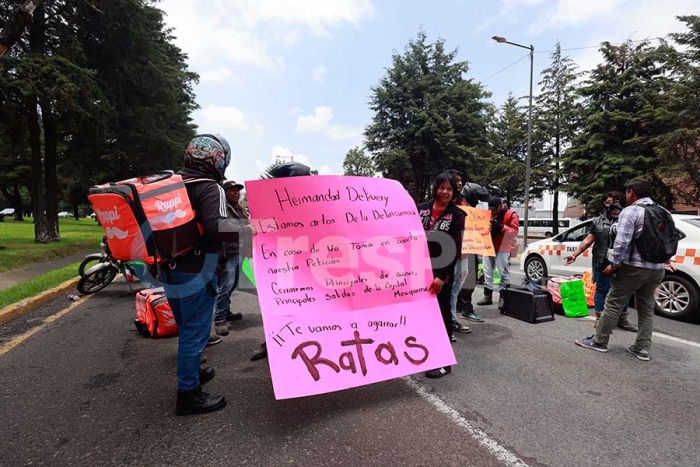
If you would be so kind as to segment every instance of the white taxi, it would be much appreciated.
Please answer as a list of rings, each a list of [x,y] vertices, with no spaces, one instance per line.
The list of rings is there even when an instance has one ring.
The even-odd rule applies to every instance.
[[[700,216],[674,214],[673,216],[677,229],[682,233],[676,256],[671,260],[676,272],[666,271],[665,277],[656,289],[656,312],[661,315],[673,318],[690,318],[694,315],[700,315]],[[520,261],[520,266],[529,280],[538,281],[547,276],[569,276],[591,270],[591,248],[578,257],[572,265],[566,267],[564,258],[572,254],[587,235],[592,222],[588,220],[565,231],[554,237],[529,244]]]

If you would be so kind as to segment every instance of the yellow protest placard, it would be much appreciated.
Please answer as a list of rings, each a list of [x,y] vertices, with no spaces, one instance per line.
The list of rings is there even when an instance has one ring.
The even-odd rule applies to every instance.
[[[462,254],[478,254],[486,256],[495,256],[495,254],[490,229],[491,211],[464,206],[459,206],[465,213],[465,230],[462,245]]]

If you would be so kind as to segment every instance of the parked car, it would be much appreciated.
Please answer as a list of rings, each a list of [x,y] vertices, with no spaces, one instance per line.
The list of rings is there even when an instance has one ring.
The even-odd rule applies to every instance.
[[[65,211],[61,212],[59,212],[57,216],[59,217],[57,218],[68,218],[73,217],[73,214]]]
[[[700,216],[673,214],[676,227],[682,234],[678,247],[677,254],[672,260],[672,265],[677,269],[673,272],[667,271],[656,291],[656,313],[671,318],[689,318],[700,313]],[[530,243],[521,257],[520,266],[529,280],[538,281],[548,276],[569,276],[591,270],[591,248],[579,256],[573,264],[566,266],[564,258],[573,253],[588,234],[592,220],[588,220],[569,229],[554,237]]]

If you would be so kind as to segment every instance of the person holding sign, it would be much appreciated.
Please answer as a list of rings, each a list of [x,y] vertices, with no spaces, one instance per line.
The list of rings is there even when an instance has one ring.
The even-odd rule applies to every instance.
[[[430,292],[436,295],[448,337],[454,342],[450,304],[455,264],[460,257],[462,236],[465,219],[464,212],[455,205],[454,200],[458,193],[456,181],[452,175],[446,172],[436,176],[433,188],[433,199],[417,206],[422,225],[425,229],[434,278],[429,287]],[[425,372],[427,378],[438,378],[451,373],[451,366],[445,366]]]
[[[488,204],[489,209],[492,213],[491,226],[491,234],[493,241],[493,245],[496,252],[496,256],[483,256],[484,288],[484,297],[476,304],[482,306],[494,304],[492,298],[494,286],[494,270],[497,269],[500,274],[500,291],[504,290],[508,287],[509,281],[509,267],[511,247],[513,240],[517,235],[519,228],[519,218],[516,212],[509,209],[505,203],[498,197],[491,197]]]
[[[310,167],[294,161],[290,162],[278,164],[272,167],[266,175],[266,178],[282,178],[298,176],[307,176],[311,175]],[[264,341],[253,353],[250,359],[251,361],[255,361],[268,358],[267,344]]]

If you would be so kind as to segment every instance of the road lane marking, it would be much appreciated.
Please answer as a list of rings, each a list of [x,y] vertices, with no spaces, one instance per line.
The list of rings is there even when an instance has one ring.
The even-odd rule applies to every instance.
[[[93,295],[86,295],[59,312],[43,319],[42,324],[39,325],[20,335],[13,338],[5,344],[0,346],[0,356],[4,355],[55,321],[66,314],[91,297]]]
[[[410,376],[407,376],[402,378],[406,384],[414,390],[418,395],[429,403],[441,413],[445,414],[456,424],[467,431],[475,440],[500,462],[509,467],[530,467],[516,455],[501,445],[483,431],[475,427],[456,410],[451,407],[437,396],[431,393],[423,386]]]
[[[691,346],[691,347],[700,348],[700,343],[693,341],[688,340],[670,335],[654,331],[652,334],[653,337],[656,337]],[[589,316],[587,317],[583,317],[582,320],[594,322],[595,318]]]

